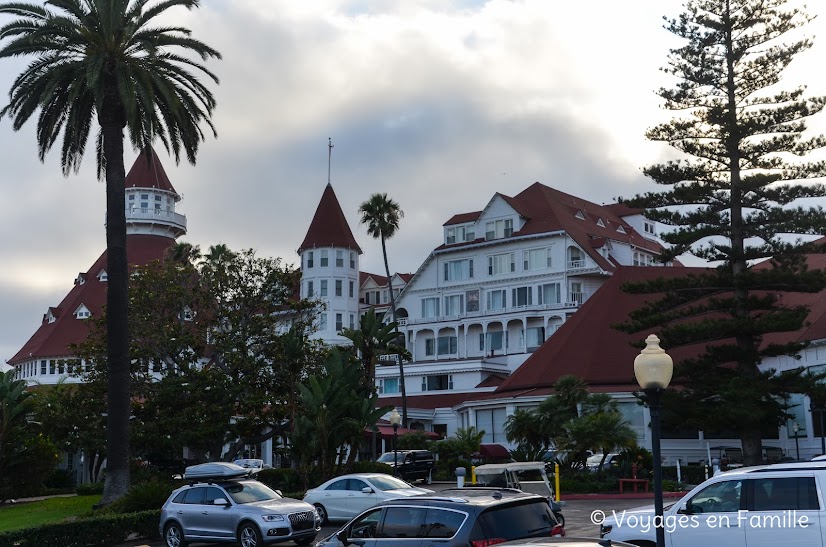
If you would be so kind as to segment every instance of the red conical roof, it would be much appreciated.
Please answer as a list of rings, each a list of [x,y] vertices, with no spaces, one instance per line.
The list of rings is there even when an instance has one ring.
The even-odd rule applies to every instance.
[[[177,194],[168,177],[155,151],[151,146],[147,146],[136,159],[125,180],[125,186],[128,188],[132,187],[143,188],[155,188],[172,192]]]
[[[298,250],[299,254],[307,249],[319,247],[342,247],[355,250],[362,255],[362,251],[354,238],[332,187],[328,182],[304,240]]]

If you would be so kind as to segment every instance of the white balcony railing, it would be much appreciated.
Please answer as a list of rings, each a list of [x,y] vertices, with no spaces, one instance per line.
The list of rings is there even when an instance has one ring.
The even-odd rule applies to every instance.
[[[156,221],[169,223],[186,229],[186,218],[184,215],[169,211],[159,209],[145,208],[126,208],[126,214],[127,222],[136,220],[141,221]]]
[[[569,300],[564,302],[545,304],[537,304],[514,306],[496,309],[481,311],[467,312],[456,315],[441,315],[433,317],[421,318],[407,318],[404,326],[430,323],[458,321],[486,316],[498,316],[506,314],[514,314],[515,316],[529,312],[536,312],[550,310],[562,309],[580,306],[590,295],[584,292],[574,292],[569,294]]]
[[[581,260],[570,260],[568,263],[568,268],[571,269],[580,269],[585,267],[585,261],[580,259]]]

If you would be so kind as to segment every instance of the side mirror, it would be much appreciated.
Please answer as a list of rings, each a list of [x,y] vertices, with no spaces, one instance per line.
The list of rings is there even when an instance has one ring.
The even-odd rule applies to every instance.
[[[350,544],[348,537],[347,528],[346,528],[339,530],[335,535],[335,536],[342,545],[346,547],[346,546]]]
[[[374,493],[374,490],[372,488],[368,487],[363,487],[365,488],[362,488],[361,492],[365,494],[369,494]]]
[[[281,490],[275,490],[276,494],[277,494],[282,497],[283,497],[283,494]]]
[[[213,505],[218,506],[229,506],[229,503],[227,499],[223,498],[218,498],[213,501]]]

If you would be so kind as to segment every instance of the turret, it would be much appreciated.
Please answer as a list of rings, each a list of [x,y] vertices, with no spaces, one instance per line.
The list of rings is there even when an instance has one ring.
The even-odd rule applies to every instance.
[[[186,234],[186,217],[176,212],[176,205],[182,199],[170,182],[156,153],[151,147],[146,147],[135,161],[125,180],[126,200],[126,216],[127,234],[138,234],[166,236],[174,239]]]

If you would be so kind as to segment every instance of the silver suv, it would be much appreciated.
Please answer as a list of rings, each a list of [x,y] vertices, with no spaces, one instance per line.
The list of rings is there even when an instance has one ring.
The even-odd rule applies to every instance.
[[[184,547],[192,541],[240,543],[242,547],[253,547],[291,540],[300,545],[308,545],[313,542],[320,527],[320,521],[313,506],[300,500],[285,498],[259,481],[249,479],[222,480],[207,482],[195,482],[173,491],[161,510],[160,531],[167,547]]]

